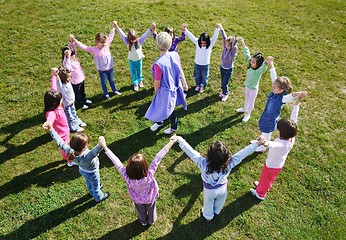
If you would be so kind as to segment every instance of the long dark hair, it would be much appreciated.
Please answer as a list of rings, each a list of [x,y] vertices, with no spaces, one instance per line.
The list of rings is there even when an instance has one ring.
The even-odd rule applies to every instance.
[[[257,52],[253,54],[252,58],[256,59],[256,68],[253,69],[256,70],[262,65],[264,61],[264,57],[262,53],[261,52]],[[251,68],[251,64],[249,62],[249,67],[247,68]]]
[[[208,33],[204,32],[203,32],[198,39],[198,44],[201,49],[201,42],[204,41],[206,42],[206,47],[207,49],[210,45],[210,37]]]
[[[207,173],[210,174],[214,172],[218,172],[218,174],[221,170],[223,174],[224,173],[227,167],[226,163],[231,157],[232,156],[230,152],[225,145],[221,142],[216,140],[217,141],[213,141],[208,150],[207,155],[207,163],[208,161],[207,169]]]
[[[61,102],[62,96],[60,92],[53,90],[49,90],[45,93],[44,98],[44,113],[45,113],[49,111],[53,111],[58,108]]]

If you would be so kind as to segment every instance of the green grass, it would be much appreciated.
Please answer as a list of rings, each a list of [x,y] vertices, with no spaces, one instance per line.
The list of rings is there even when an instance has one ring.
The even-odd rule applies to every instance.
[[[346,150],[345,131],[345,107],[346,91],[345,70],[346,2],[338,0],[250,1],[161,1],[70,1],[1,1],[0,37],[1,41],[0,90],[0,239],[7,239],[186,239],[345,239],[345,195],[344,191]],[[297,142],[288,157],[285,167],[265,201],[258,203],[249,192],[252,182],[259,177],[266,155],[252,155],[244,160],[229,177],[227,202],[219,217],[207,225],[198,215],[203,202],[202,183],[198,169],[177,146],[173,147],[159,166],[156,176],[160,189],[160,196],[157,201],[158,221],[153,227],[144,230],[136,223],[136,211],[127,193],[126,185],[108,158],[101,152],[101,178],[105,189],[112,193],[108,200],[96,205],[88,195],[83,179],[76,168],[67,168],[50,136],[40,127],[45,120],[43,112],[43,94],[50,86],[50,68],[61,65],[60,47],[67,43],[70,32],[87,45],[92,45],[96,32],[109,32],[112,20],[116,20],[123,29],[136,28],[141,35],[154,20],[161,31],[169,24],[179,31],[182,22],[188,22],[190,31],[197,35],[204,31],[212,34],[216,23],[221,22],[228,34],[242,36],[252,52],[260,50],[266,55],[274,55],[277,74],[290,77],[295,90],[307,90],[310,94],[301,104]],[[132,92],[126,47],[117,34],[110,48],[115,60],[115,82],[124,95],[104,101],[98,75],[91,57],[88,53],[79,51],[79,57],[86,75],[86,93],[94,102],[92,109],[77,112],[80,118],[88,124],[87,133],[95,145],[99,135],[104,135],[110,147],[124,163],[132,153],[139,151],[150,161],[169,139],[161,133],[151,133],[149,129],[151,123],[143,118],[153,96],[151,66],[158,54],[151,37],[143,45],[144,54],[143,67],[145,89],[138,93]],[[223,141],[233,153],[241,149],[259,134],[257,121],[264,107],[266,98],[271,89],[268,71],[262,78],[255,108],[249,123],[241,123],[241,116],[235,115],[235,109],[243,104],[243,83],[245,76],[246,64],[241,50],[236,60],[233,77],[234,87],[226,103],[220,102],[217,96],[220,90],[219,65],[222,46],[220,37],[211,54],[209,87],[203,95],[194,94],[193,64],[195,48],[190,39],[179,45],[179,51],[190,89],[188,93],[188,111],[178,108],[179,134],[204,155],[209,144],[216,139]],[[290,115],[291,105],[286,105],[281,114],[285,117]]]

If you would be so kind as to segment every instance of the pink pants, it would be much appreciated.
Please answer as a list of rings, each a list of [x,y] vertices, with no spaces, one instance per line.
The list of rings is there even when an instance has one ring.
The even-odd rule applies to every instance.
[[[282,170],[282,168],[268,168],[265,163],[260,176],[260,180],[258,186],[256,187],[256,191],[260,197],[261,197],[265,198],[268,191],[271,189],[274,182],[277,177]]]
[[[244,108],[243,108],[245,113],[250,114],[251,114],[252,111],[254,107],[256,97],[257,97],[258,92],[258,88],[256,89],[250,89],[247,87],[246,86],[244,91],[245,95],[245,99]]]

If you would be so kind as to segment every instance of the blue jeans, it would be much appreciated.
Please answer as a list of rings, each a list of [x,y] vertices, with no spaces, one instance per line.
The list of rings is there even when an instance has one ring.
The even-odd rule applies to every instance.
[[[174,110],[170,116],[169,117],[169,118],[171,122],[171,128],[175,130],[179,129],[178,128],[178,118],[177,118],[175,110]],[[162,125],[164,124],[163,120],[162,122],[156,122],[156,124]]]
[[[220,67],[221,83],[221,87],[223,95],[228,95],[228,84],[230,79],[231,79],[233,68],[228,69],[224,69],[221,65]]]
[[[117,90],[116,91],[116,86],[114,82],[114,75],[113,68],[107,71],[98,71],[99,73],[101,86],[103,91],[104,95],[109,95],[106,83],[106,79],[108,79],[108,81],[112,89],[112,90],[114,94]]]
[[[81,119],[77,116],[76,109],[74,104],[73,104],[69,106],[64,106],[64,110],[68,123],[70,130],[70,131],[74,132],[78,130],[81,123],[82,123]]]
[[[86,101],[87,100],[85,92],[84,80],[80,83],[76,84],[72,84],[73,89],[75,94],[75,100],[77,107],[82,107]]]
[[[86,179],[86,185],[89,192],[93,197],[96,202],[100,202],[104,196],[104,193],[101,191],[100,186],[100,178],[99,171],[98,171],[91,173],[86,172],[80,169],[79,170],[80,174]]]
[[[143,80],[142,71],[142,59],[141,59],[137,61],[135,61],[129,60],[130,72],[131,74],[132,84],[135,85],[142,81]]]
[[[204,200],[203,207],[203,215],[207,220],[211,220],[214,216],[214,214],[219,214],[221,211],[225,203],[227,195],[227,184],[224,184],[224,185],[216,189],[208,189],[204,188],[204,193],[203,202]]]
[[[196,82],[196,86],[201,86],[206,87],[208,82],[209,74],[209,64],[207,65],[199,65],[195,63],[194,66],[194,77]]]

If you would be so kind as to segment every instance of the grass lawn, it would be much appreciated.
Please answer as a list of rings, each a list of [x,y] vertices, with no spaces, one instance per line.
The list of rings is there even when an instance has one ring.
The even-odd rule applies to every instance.
[[[1,1],[0,36],[1,40],[0,97],[0,239],[346,239],[345,222],[345,194],[344,190],[346,150],[345,131],[346,67],[346,0],[321,0],[263,1],[259,0],[179,1],[134,0],[126,1],[47,1],[14,1]],[[151,228],[143,228],[137,222],[136,211],[127,193],[125,182],[104,153],[100,154],[100,172],[105,191],[110,191],[110,198],[97,205],[89,195],[77,167],[68,168],[50,137],[41,127],[46,118],[43,112],[43,95],[50,85],[50,68],[61,65],[61,46],[68,43],[68,36],[71,32],[79,40],[88,45],[93,45],[96,32],[108,33],[114,19],[124,31],[134,27],[141,36],[154,20],[159,31],[171,24],[180,33],[181,24],[187,21],[189,30],[197,36],[205,31],[212,35],[217,23],[221,23],[228,34],[242,36],[252,53],[262,51],[265,56],[274,56],[277,73],[289,77],[295,90],[306,90],[310,95],[301,103],[297,141],[286,162],[284,169],[264,202],[258,202],[249,191],[253,181],[258,179],[267,154],[254,154],[245,159],[229,176],[227,201],[220,215],[209,224],[198,216],[203,203],[203,189],[199,170],[176,144],[160,163],[156,176],[160,189],[160,196],[157,201],[158,221]],[[88,124],[86,132],[90,137],[92,146],[97,143],[98,136],[104,135],[109,146],[125,164],[129,156],[136,152],[144,153],[150,163],[156,153],[170,140],[161,131],[153,133],[149,130],[151,122],[143,118],[153,96],[153,85],[150,66],[159,54],[150,36],[143,46],[144,58],[143,63],[144,89],[137,93],[132,90],[126,46],[116,32],[111,48],[115,63],[115,82],[123,95],[105,101],[99,82],[99,77],[90,54],[81,50],[77,51],[86,76],[86,94],[94,103],[87,111],[78,110],[79,117]],[[268,70],[262,77],[254,110],[248,123],[242,123],[242,115],[236,114],[235,109],[241,107],[244,101],[244,82],[247,65],[240,47],[235,63],[230,98],[225,102],[220,102],[218,96],[220,89],[219,67],[222,49],[221,35],[211,54],[209,86],[203,94],[196,94],[193,90],[194,85],[193,70],[195,47],[189,39],[179,44],[179,52],[190,89],[187,96],[188,111],[178,108],[179,133],[204,156],[212,140],[222,140],[234,154],[259,135],[257,122],[264,107],[267,96],[272,89]],[[282,116],[288,118],[293,105],[289,104],[283,107]]]

